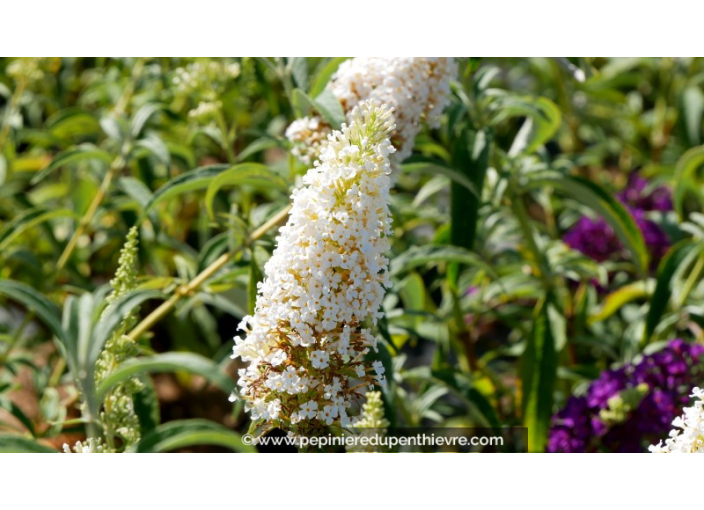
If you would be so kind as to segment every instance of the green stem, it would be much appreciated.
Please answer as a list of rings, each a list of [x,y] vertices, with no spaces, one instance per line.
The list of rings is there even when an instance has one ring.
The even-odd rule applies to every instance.
[[[130,81],[124,90],[114,109],[114,114],[119,115],[123,114],[131,101],[132,97],[133,97],[137,81],[139,80],[144,69],[145,62],[143,58],[138,58],[136,61],[132,71]]]
[[[55,274],[59,273],[67,263],[81,236],[93,218],[104,198],[114,176],[124,165],[124,158],[120,155],[114,161],[103,180],[99,189],[66,246],[57,263]]]
[[[176,304],[182,297],[190,295],[207,280],[228,263],[239,250],[222,255],[212,263],[192,280],[187,284],[177,288],[174,294],[166,301],[144,319],[130,332],[128,336],[136,341],[140,336],[148,331],[158,322],[172,310]],[[291,204],[278,213],[257,229],[249,236],[247,244],[250,244],[260,238],[270,229],[277,225],[287,217],[291,207]]]

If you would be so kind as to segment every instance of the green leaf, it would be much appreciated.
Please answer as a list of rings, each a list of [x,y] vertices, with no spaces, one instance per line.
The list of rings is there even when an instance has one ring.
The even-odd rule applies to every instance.
[[[290,65],[292,77],[297,87],[304,91],[308,90],[308,63],[306,57],[290,57],[289,65]]]
[[[492,140],[492,133],[488,130],[480,130],[475,132],[463,132],[453,145],[452,158],[452,164],[456,171],[465,177],[471,184],[470,188],[456,183],[451,184],[450,227],[450,242],[455,246],[472,250],[476,236],[478,213],[481,202],[481,194],[489,162]],[[448,272],[448,277],[451,282],[456,282],[459,271],[459,264],[453,264]]]
[[[232,392],[234,388],[234,383],[231,378],[221,371],[220,367],[213,361],[198,354],[171,352],[149,356],[127,360],[105,378],[97,389],[98,400],[102,400],[107,393],[113,386],[139,374],[172,372],[183,371],[199,375],[203,377],[228,393]]]
[[[4,280],[0,279],[0,295],[3,295],[25,306],[27,310],[33,312],[52,332],[59,340],[63,346],[68,344],[67,335],[61,324],[59,309],[50,301],[40,293],[31,287],[25,284],[11,280]]]
[[[417,272],[412,272],[400,283],[398,291],[401,298],[404,304],[404,310],[407,312],[421,312],[425,310],[425,302],[426,294],[425,285],[421,276]]]
[[[137,289],[127,293],[117,300],[104,311],[102,316],[95,327],[90,340],[90,347],[88,351],[86,360],[91,366],[95,364],[106,342],[121,323],[129,312],[145,301],[152,299],[158,299],[163,298],[163,293],[156,290],[146,289]]]
[[[520,366],[522,389],[522,402],[523,422],[528,431],[528,447],[531,452],[543,452],[546,445],[550,420],[553,409],[553,393],[556,379],[558,359],[548,315],[548,304],[547,300],[538,305],[535,310],[533,327],[520,362]]]
[[[312,98],[316,98],[325,88],[333,75],[337,70],[342,62],[343,62],[350,57],[337,57],[331,59],[316,76],[310,89],[309,93]]]
[[[63,166],[89,160],[96,160],[105,163],[110,163],[112,158],[109,154],[92,144],[83,144],[67,150],[57,155],[44,169],[39,172],[31,179],[30,183],[34,185],[42,180],[55,170]]]
[[[155,157],[158,161],[166,166],[170,166],[171,160],[169,149],[162,139],[155,135],[151,134],[150,135],[136,142],[136,146],[142,148]]]
[[[145,214],[158,204],[166,200],[187,192],[205,189],[213,181],[211,180],[230,167],[230,165],[224,164],[217,164],[198,168],[180,175],[172,179],[155,192],[152,199],[145,208]]]
[[[19,436],[4,434],[0,434],[0,453],[58,453],[57,450],[41,444],[34,440]]]
[[[657,272],[657,283],[650,302],[650,307],[647,315],[646,324],[643,341],[646,343],[650,340],[657,327],[664,312],[672,296],[672,280],[678,269],[685,260],[689,260],[689,256],[696,246],[691,240],[685,240],[671,247],[666,255],[659,264]]]
[[[151,191],[141,180],[130,177],[121,177],[117,183],[120,188],[123,192],[137,203],[141,211],[144,212],[153,198],[153,195]],[[159,225],[159,216],[152,209],[147,215],[152,224],[155,226]]]
[[[100,126],[96,118],[86,111],[75,108],[67,108],[60,111],[48,119],[46,123],[46,130],[55,137],[63,139],[78,137],[86,137],[95,135],[100,132]]]
[[[401,171],[405,173],[420,173],[432,175],[443,175],[447,177],[453,182],[463,187],[472,194],[478,198],[479,192],[472,180],[462,173],[435,161],[423,162],[414,162],[405,164],[401,166]]]
[[[225,427],[211,421],[200,419],[174,421],[160,425],[150,433],[143,437],[140,442],[130,451],[138,453],[151,453],[165,452],[196,445],[214,445],[228,448],[236,452],[249,453],[257,453],[256,447],[244,444],[240,435]]]
[[[134,408],[135,412],[139,419],[141,435],[143,436],[154,430],[159,425],[160,419],[160,410],[158,398],[154,384],[149,377],[144,376],[140,378],[144,387],[142,390],[133,395]]]
[[[550,101],[544,98],[539,98],[535,104],[540,110],[540,115],[536,115],[526,118],[522,126],[517,134],[509,151],[509,156],[516,156],[522,153],[531,153],[551,139],[559,127],[561,122],[561,115],[557,106]]]
[[[335,130],[339,130],[346,119],[344,110],[338,99],[329,88],[322,92],[314,99],[312,101],[314,107],[322,116]]]
[[[1,186],[6,183],[5,182],[7,177],[7,161],[5,157],[1,154],[0,155],[0,186]]]
[[[67,335],[67,341],[65,347],[65,355],[71,374],[73,375],[87,405],[89,413],[94,416],[97,412],[98,403],[94,397],[94,370],[97,357],[93,360],[89,359],[90,346],[93,336],[93,328],[96,311],[96,297],[88,292],[80,296],[69,295],[64,303],[62,323]]]
[[[254,187],[260,189],[274,189],[284,191],[288,190],[288,181],[264,165],[257,163],[243,163],[228,168],[217,175],[208,183],[205,199],[206,207],[211,218],[214,218],[213,205],[213,201],[217,192],[222,188],[226,186],[238,186],[245,185]]]
[[[310,112],[313,107],[312,100],[305,92],[297,88],[293,90],[291,101],[292,106],[295,116],[299,118],[307,116]]]
[[[281,147],[281,142],[274,138],[266,137],[262,137],[255,140],[242,150],[236,157],[236,161],[242,161],[253,155],[266,150],[274,148]]]
[[[340,129],[342,123],[345,122],[345,114],[339,101],[335,95],[329,89],[325,89],[316,99],[313,99],[300,89],[295,89],[293,93],[293,102],[298,114],[303,117],[311,108],[318,112],[324,120],[335,129]]]
[[[483,425],[491,427],[500,427],[500,422],[493,407],[487,398],[478,390],[474,386],[471,380],[463,374],[450,369],[432,370],[432,377],[442,382],[454,393],[464,400],[464,402],[480,416],[484,422]]]
[[[674,207],[680,217],[683,218],[683,209],[684,199],[687,191],[691,190],[700,198],[700,190],[699,181],[696,177],[696,170],[704,164],[704,146],[699,146],[691,149],[684,153],[677,163],[675,171]]]
[[[588,318],[588,323],[593,324],[604,320],[611,316],[619,310],[626,304],[639,299],[645,299],[649,298],[653,291],[654,286],[651,281],[642,281],[642,280],[623,286],[607,295],[604,299],[601,306],[596,312]]]
[[[702,142],[701,138],[702,132],[702,119],[704,116],[704,94],[699,86],[690,86],[683,90],[681,104],[684,123],[689,145],[694,146],[698,145]]]
[[[561,123],[561,115],[558,107],[551,101],[545,97],[533,98],[519,98],[511,96],[501,99],[499,113],[495,119],[496,124],[508,118],[519,116],[527,116],[526,120],[516,136],[509,152],[509,156],[516,156],[520,154],[530,154],[553,137]]]
[[[0,408],[4,409],[16,418],[32,435],[36,437],[36,433],[32,422],[22,410],[12,401],[7,398],[0,398]]]
[[[138,138],[141,134],[146,124],[153,115],[163,109],[164,109],[164,105],[153,103],[148,103],[139,108],[139,109],[135,114],[132,120],[131,127],[131,133],[133,138]]]
[[[422,246],[415,246],[392,259],[390,270],[391,274],[398,274],[416,267],[432,263],[453,262],[459,263],[482,268],[492,275],[494,272],[478,255],[464,248],[455,246],[439,245],[424,245]]]
[[[484,64],[479,67],[474,74],[473,79],[474,82],[473,89],[474,96],[479,97],[489,88],[490,84],[495,77],[501,74],[501,70],[498,66],[486,65]]]
[[[570,196],[576,201],[589,207],[602,217],[611,227],[621,242],[631,253],[636,266],[642,276],[647,274],[649,256],[645,244],[642,233],[625,207],[611,194],[598,185],[586,179],[550,172],[536,172],[528,182],[528,186],[535,188],[551,186]]]
[[[558,308],[552,300],[547,306],[547,311],[548,323],[550,328],[550,332],[554,341],[555,350],[559,352],[567,345],[567,321],[561,308]]]
[[[67,209],[49,209],[42,207],[35,207],[37,208],[27,209],[21,213],[11,221],[6,224],[0,231],[0,253],[4,251],[14,239],[25,231],[37,225],[49,220],[60,217],[71,217],[78,218],[78,216],[74,211]]]
[[[126,127],[123,122],[119,122],[115,117],[111,116],[105,116],[100,119],[99,123],[101,128],[106,135],[115,142],[122,143],[125,136],[122,132],[126,132]]]

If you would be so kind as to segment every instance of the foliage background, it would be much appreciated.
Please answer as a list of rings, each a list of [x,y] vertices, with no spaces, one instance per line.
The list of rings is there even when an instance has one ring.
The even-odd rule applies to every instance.
[[[393,197],[394,233],[391,270],[394,284],[384,303],[382,360],[394,376],[386,401],[387,418],[396,425],[528,426],[531,450],[544,450],[551,416],[605,370],[659,350],[671,337],[704,342],[701,277],[703,228],[701,185],[704,64],[701,59],[563,59],[460,59],[460,72],[441,128],[418,135],[414,155],[403,165]],[[30,61],[0,59],[0,388],[2,449],[42,450],[84,438],[105,391],[94,384],[92,374],[100,349],[127,311],[139,306],[139,318],[156,317],[135,335],[141,352],[114,381],[140,376],[147,386],[137,404],[144,450],[160,451],[204,445],[245,451],[239,436],[249,425],[241,405],[227,402],[237,367],[229,358],[238,320],[251,310],[261,269],[274,247],[271,219],[287,206],[289,193],[307,169],[292,157],[282,132],[306,110],[301,91],[315,99],[342,59],[93,59],[49,58]],[[616,198],[635,170],[652,184],[671,187],[675,210],[651,218],[665,230],[672,246],[662,261],[651,256],[637,223]],[[583,215],[604,217],[628,253],[624,258],[598,262],[566,246],[562,237]],[[139,226],[138,287],[107,317],[100,318],[122,245],[131,226]]]

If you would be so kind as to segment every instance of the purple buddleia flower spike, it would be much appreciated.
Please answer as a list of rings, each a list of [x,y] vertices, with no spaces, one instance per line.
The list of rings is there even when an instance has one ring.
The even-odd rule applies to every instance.
[[[591,383],[585,395],[570,397],[564,408],[553,416],[549,435],[548,452],[646,452],[648,445],[655,442],[670,430],[672,421],[687,403],[691,388],[701,384],[704,377],[704,346],[675,339],[659,352],[646,356],[639,362],[603,372],[600,377]]]

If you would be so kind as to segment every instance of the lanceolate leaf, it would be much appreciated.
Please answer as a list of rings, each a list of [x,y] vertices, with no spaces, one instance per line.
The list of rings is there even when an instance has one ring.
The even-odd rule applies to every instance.
[[[477,226],[478,211],[481,204],[481,193],[488,166],[491,149],[492,137],[491,131],[485,129],[461,135],[453,147],[452,162],[454,169],[470,181],[471,187],[463,186],[456,182],[451,184],[451,211],[450,240],[452,245],[470,250],[473,248]],[[457,276],[459,265],[453,264],[449,277],[454,282]]]
[[[307,59],[306,57],[289,57],[289,64],[294,81],[297,86],[304,91],[308,90],[308,75],[309,73]]]
[[[141,107],[134,115],[131,125],[131,133],[134,138],[139,137],[150,118],[156,113],[163,109],[163,105],[155,103],[148,103]]]
[[[29,209],[20,214],[4,226],[0,231],[0,253],[2,253],[15,238],[28,229],[49,220],[60,217],[79,217],[74,211],[67,209],[47,209],[43,207],[36,207],[38,208]]]
[[[4,280],[0,279],[0,294],[21,304],[36,315],[38,319],[42,321],[58,339],[63,348],[67,345],[68,341],[66,333],[61,325],[60,312],[58,308],[49,300],[31,287],[25,284],[11,280]]]
[[[337,70],[342,62],[343,62],[350,57],[335,57],[330,60],[316,76],[310,90],[310,97],[315,98],[323,91],[333,75]]]
[[[140,378],[144,387],[142,390],[133,395],[134,406],[135,412],[139,419],[140,429],[143,436],[155,429],[158,425],[160,421],[160,410],[158,398],[154,384],[149,377],[145,376]]]
[[[493,122],[495,124],[512,117],[527,117],[523,125],[516,136],[509,152],[509,156],[516,156],[522,153],[531,153],[551,139],[561,124],[561,115],[558,107],[551,101],[545,97],[533,98],[524,98],[512,96],[507,96],[499,100],[501,107]]]
[[[575,200],[591,208],[609,224],[625,247],[631,252],[634,261],[641,275],[645,275],[648,267],[648,255],[642,233],[635,223],[632,217],[622,204],[609,193],[598,185],[583,178],[559,174],[554,172],[541,172],[531,177],[528,184],[532,187],[550,186],[570,196]]]
[[[51,163],[45,168],[34,176],[31,181],[31,184],[36,184],[41,181],[53,171],[63,166],[89,160],[97,160],[108,164],[112,158],[108,153],[91,144],[84,144],[70,149],[61,153],[53,159]]]
[[[326,89],[315,98],[312,102],[314,107],[329,124],[335,129],[339,129],[345,120],[345,114],[339,101],[330,89]]]
[[[138,374],[157,373],[184,371],[202,376],[229,394],[234,388],[234,381],[221,371],[219,366],[211,360],[197,354],[172,352],[128,360],[107,376],[97,389],[98,400],[102,399],[113,386]]]
[[[675,171],[674,207],[681,219],[683,216],[683,208],[685,196],[689,189],[701,197],[698,179],[695,178],[696,170],[704,164],[704,146],[698,146],[689,150],[681,157],[677,163]]]
[[[123,177],[118,180],[118,184],[121,189],[137,203],[141,211],[145,211],[153,198],[153,195],[150,189],[140,180],[130,177]],[[147,214],[154,227],[159,225],[159,218],[157,212],[153,210]]]
[[[41,444],[34,440],[19,436],[4,434],[0,434],[0,453],[58,453],[57,450]]]
[[[457,394],[485,420],[484,426],[499,427],[500,425],[499,420],[493,407],[487,398],[478,390],[474,386],[468,377],[456,371],[450,370],[436,370],[432,372],[434,378],[446,384],[451,391]]]
[[[543,452],[546,445],[550,419],[552,414],[553,394],[557,371],[557,355],[555,342],[549,322],[548,305],[547,301],[538,305],[534,317],[533,327],[527,342],[520,364],[521,373],[523,421],[528,430],[528,445],[531,452]]]
[[[153,452],[151,453],[165,452],[197,445],[213,445],[225,447],[237,452],[248,453],[254,453],[258,450],[254,447],[243,443],[241,435],[221,425],[207,420],[197,419],[191,420],[181,420],[169,422],[161,425],[145,436],[131,451],[139,453]]]
[[[685,240],[673,246],[660,263],[657,273],[657,283],[651,300],[646,322],[644,337],[643,341],[648,343],[659,323],[662,316],[667,307],[672,295],[672,281],[673,277],[682,263],[690,258],[689,256],[697,246],[691,240]]]
[[[493,274],[492,268],[485,263],[478,255],[464,248],[455,246],[439,245],[424,245],[411,248],[392,259],[390,270],[392,274],[398,274],[404,271],[409,270],[422,265],[446,262],[454,262],[479,267],[488,272]]]
[[[98,358],[105,344],[115,330],[122,322],[124,318],[131,310],[147,300],[160,298],[164,295],[157,290],[137,289],[126,294],[116,301],[105,311],[103,316],[97,324],[94,329],[89,349],[87,353],[87,363],[94,365]]]
[[[233,186],[246,185],[261,189],[275,189],[283,191],[288,190],[288,184],[287,180],[264,165],[256,163],[243,163],[231,167],[215,176],[207,185],[207,190],[205,198],[205,204],[211,218],[214,216],[213,211],[213,201],[216,194],[220,189],[226,186]]]
[[[316,111],[323,119],[335,129],[339,129],[345,120],[345,116],[344,111],[336,96],[328,89],[325,90],[314,99],[309,96],[299,89],[295,89],[293,98],[294,104],[300,115],[304,115],[312,109]]]
[[[688,140],[690,145],[695,146],[701,144],[702,124],[702,120],[704,116],[704,94],[699,86],[690,86],[683,91],[681,100],[681,104],[684,116],[683,118]]]
[[[445,166],[441,163],[433,161],[423,162],[419,162],[413,161],[413,162],[402,165],[401,170],[408,173],[420,173],[432,175],[442,175],[446,176],[455,184],[462,186],[473,195],[477,197],[480,195],[480,191],[478,190],[474,181],[463,172]]]
[[[20,407],[8,398],[4,397],[0,397],[0,408],[3,408],[17,419],[32,435],[32,436],[36,436],[34,426],[30,418],[24,413]]]
[[[212,179],[231,166],[224,164],[217,164],[198,168],[180,175],[172,179],[156,191],[150,202],[145,206],[145,213],[163,201],[187,192],[205,189],[211,183]]]
[[[652,281],[637,281],[619,288],[605,297],[601,306],[597,312],[587,320],[590,324],[602,321],[611,316],[619,310],[625,305],[636,300],[649,298],[652,293],[654,287]]]
[[[515,108],[517,112],[520,112],[528,115],[521,128],[517,134],[509,151],[509,156],[516,156],[522,153],[531,153],[551,139],[559,127],[561,122],[561,115],[557,106],[551,101],[545,98],[541,97],[531,101],[530,107],[521,102],[515,103],[511,103],[511,108]]]

